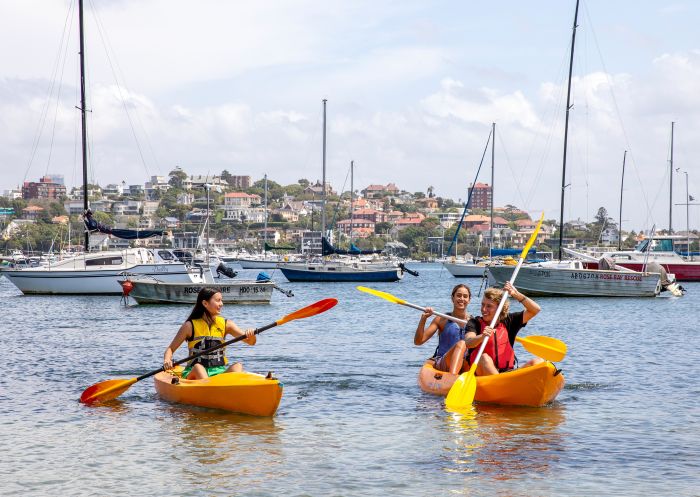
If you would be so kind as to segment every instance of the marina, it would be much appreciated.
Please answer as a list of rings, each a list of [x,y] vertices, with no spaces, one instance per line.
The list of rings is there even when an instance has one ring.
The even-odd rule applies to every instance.
[[[190,310],[185,306],[121,306],[117,296],[24,296],[4,278],[0,278],[0,298],[7,322],[23,322],[29,314],[42,337],[32,346],[40,361],[25,361],[23,348],[8,348],[3,390],[4,420],[0,433],[9,443],[0,472],[6,494],[40,495],[53,494],[91,495],[98,486],[102,495],[233,494],[246,487],[246,494],[372,495],[463,494],[467,488],[470,495],[695,495],[700,442],[696,408],[697,386],[680,380],[700,357],[696,328],[686,322],[700,304],[700,285],[690,282],[684,298],[537,298],[543,310],[518,336],[541,335],[559,338],[569,346],[566,358],[557,364],[567,379],[555,402],[541,408],[504,407],[477,403],[469,415],[446,412],[443,397],[422,392],[416,380],[422,364],[433,352],[435,341],[416,348],[411,341],[420,313],[358,292],[353,283],[286,284],[295,294],[295,299],[275,299],[267,306],[224,306],[223,314],[245,327],[266,324],[310,302],[329,297],[338,298],[338,305],[320,316],[287,324],[261,334],[255,347],[229,347],[228,356],[242,361],[246,371],[266,375],[269,370],[284,384],[284,396],[274,417],[254,417],[175,404],[158,397],[151,378],[138,383],[109,405],[88,407],[76,401],[83,389],[101,380],[142,374],[161,364],[163,350]],[[475,296],[467,310],[478,314],[480,280],[456,280],[439,264],[410,264],[422,277],[394,283],[377,283],[372,286],[414,302],[444,310],[449,308],[449,292],[457,282],[467,282]],[[658,343],[684,342],[684,358],[659,358]],[[26,335],[24,327],[9,326],[6,330],[8,343],[19,343]],[[85,310],[100,309],[99,321],[85,319]],[[516,354],[522,362],[531,356],[516,344]],[[46,460],[59,460],[61,465],[46,465]]]
[[[4,321],[0,496],[424,496],[662,496],[699,497],[700,423],[695,366],[700,359],[697,318],[700,301],[700,267],[693,162],[698,55],[693,36],[700,6],[554,1],[546,9],[507,0],[496,13],[488,4],[299,4],[183,3],[97,2],[71,1],[40,8],[17,1],[6,9],[1,88],[0,299]]]

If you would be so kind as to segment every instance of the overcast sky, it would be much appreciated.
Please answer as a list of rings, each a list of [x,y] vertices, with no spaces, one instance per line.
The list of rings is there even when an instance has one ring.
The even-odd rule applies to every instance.
[[[349,162],[355,160],[355,189],[392,182],[411,193],[433,187],[435,195],[464,200],[469,183],[473,182],[493,121],[496,125],[495,204],[512,204],[551,219],[559,219],[567,73],[575,0],[472,2],[440,1],[279,1],[85,0],[90,179],[102,185],[124,181],[134,185],[179,166],[191,174],[218,174],[223,170],[260,179],[264,175],[282,184],[322,178],[322,99],[328,99],[327,178],[334,188],[349,190]],[[697,34],[700,1],[587,0],[581,3],[577,32],[567,166],[565,219],[592,220],[601,205],[618,220],[623,157],[627,149],[623,206],[623,229],[667,228],[669,223],[669,165],[672,121],[676,122],[674,144],[673,204],[685,203],[686,171],[691,195],[700,199],[700,177],[693,163],[700,154],[700,39]],[[63,174],[69,187],[81,184],[77,17],[77,1],[42,0],[0,1],[0,191],[49,173]],[[686,229],[685,205],[673,207],[673,229]],[[490,183],[490,149],[478,181]],[[690,227],[698,228],[700,207],[690,206]]]

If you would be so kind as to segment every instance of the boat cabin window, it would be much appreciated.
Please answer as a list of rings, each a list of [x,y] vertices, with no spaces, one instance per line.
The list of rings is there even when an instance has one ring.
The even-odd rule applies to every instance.
[[[158,250],[158,255],[162,260],[167,261],[171,261],[175,260],[175,256],[169,251],[165,250]]]
[[[92,266],[115,265],[120,265],[124,262],[121,256],[108,256],[110,257],[105,257],[93,259],[89,259],[85,261],[86,266]]]
[[[673,240],[669,238],[664,239],[657,239],[651,240],[651,252],[674,252]],[[635,248],[636,251],[643,252],[649,250],[649,246],[650,240],[646,239],[640,242]]]

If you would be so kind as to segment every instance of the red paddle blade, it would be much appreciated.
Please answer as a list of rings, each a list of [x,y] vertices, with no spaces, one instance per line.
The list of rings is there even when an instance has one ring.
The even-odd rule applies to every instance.
[[[327,298],[329,299],[324,299],[287,315],[276,321],[277,325],[280,325],[290,321],[310,317],[322,313],[335,306],[338,302],[338,300],[334,298]]]
[[[80,402],[88,404],[100,403],[115,399],[130,387],[136,380],[134,377],[133,379],[107,380],[93,385],[84,390],[80,398]]]

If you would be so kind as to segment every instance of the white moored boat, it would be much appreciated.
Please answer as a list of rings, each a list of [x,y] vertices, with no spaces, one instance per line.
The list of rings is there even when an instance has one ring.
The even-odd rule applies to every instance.
[[[661,281],[659,273],[606,270],[593,270],[585,269],[581,261],[551,261],[521,267],[517,279],[517,286],[518,290],[529,296],[571,296],[594,297],[655,297],[661,292]],[[515,266],[502,265],[489,267],[488,271],[489,285],[502,287],[510,278]]]
[[[222,294],[223,302],[227,304],[269,304],[271,299],[273,290],[276,285],[270,281],[240,280],[233,280],[222,283],[214,283],[198,284],[193,282],[187,283],[169,283],[143,278],[130,280],[132,288],[128,292],[129,297],[133,297],[139,304],[195,304],[199,291],[203,286],[216,289]],[[123,286],[126,281],[121,281]]]
[[[168,250],[153,250],[142,248],[133,248],[119,251],[85,253],[44,266],[3,270],[2,274],[24,294],[112,294],[117,295],[122,293],[119,281],[125,273],[148,277],[154,277],[164,282],[183,283],[191,281],[190,270]]]

